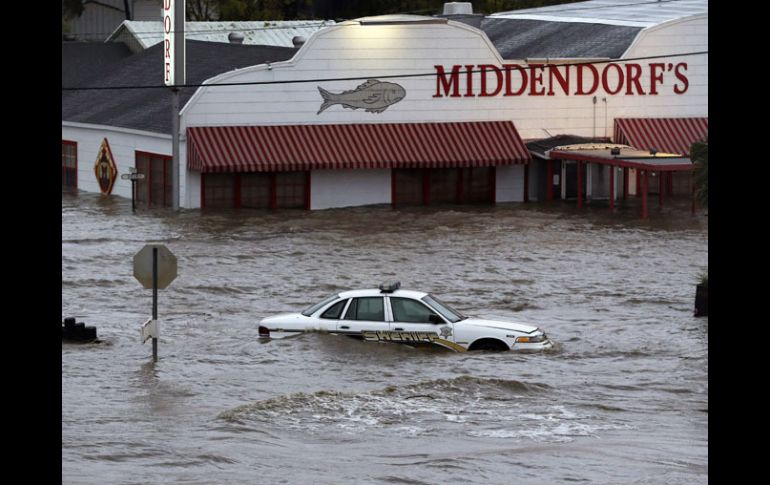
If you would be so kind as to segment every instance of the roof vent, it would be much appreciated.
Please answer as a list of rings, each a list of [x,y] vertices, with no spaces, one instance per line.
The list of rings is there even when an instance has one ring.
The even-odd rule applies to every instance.
[[[228,39],[231,44],[243,44],[245,38],[243,34],[238,32],[233,32],[228,35]]]
[[[448,2],[444,3],[443,10],[443,15],[473,15],[472,2]]]
[[[297,35],[299,36],[295,36],[292,38],[292,42],[295,48],[298,48],[302,46],[306,41],[306,37],[302,36]]]

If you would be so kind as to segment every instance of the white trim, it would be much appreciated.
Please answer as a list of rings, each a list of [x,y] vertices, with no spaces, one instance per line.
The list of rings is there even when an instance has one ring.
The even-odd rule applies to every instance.
[[[62,121],[62,126],[65,127],[80,128],[115,132],[119,133],[132,134],[170,140],[172,138],[170,134],[161,134],[159,133],[146,131],[107,125],[82,123],[66,121]]]

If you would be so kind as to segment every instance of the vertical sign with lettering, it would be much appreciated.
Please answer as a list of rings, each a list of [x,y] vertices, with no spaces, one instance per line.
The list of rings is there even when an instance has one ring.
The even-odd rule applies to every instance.
[[[163,18],[164,40],[163,50],[164,66],[164,85],[171,86],[175,84],[175,68],[174,57],[175,41],[174,4],[174,0],[163,0]]]

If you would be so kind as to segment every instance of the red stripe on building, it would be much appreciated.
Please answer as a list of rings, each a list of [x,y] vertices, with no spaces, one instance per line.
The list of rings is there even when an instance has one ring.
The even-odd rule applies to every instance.
[[[188,169],[205,172],[297,171],[318,169],[371,168],[440,168],[492,166],[530,163],[531,157],[512,122],[508,121],[479,122],[324,125],[188,127]]]
[[[646,150],[654,149],[662,153],[673,153],[687,156],[693,143],[703,140],[708,136],[708,118],[620,118],[615,120],[615,127],[614,131],[616,143],[627,144],[639,149]]]

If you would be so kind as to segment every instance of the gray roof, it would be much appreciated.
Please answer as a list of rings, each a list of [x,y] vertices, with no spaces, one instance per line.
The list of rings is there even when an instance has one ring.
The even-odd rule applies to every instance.
[[[481,28],[487,35],[505,60],[551,58],[619,58],[630,46],[642,28],[616,25],[546,21],[539,20],[513,19],[486,17],[481,24]]]
[[[569,22],[598,23],[642,27],[650,27],[674,20],[708,14],[708,0],[592,0],[580,2],[494,13],[491,17]]]
[[[96,73],[109,71],[115,65],[132,54],[130,50],[123,44],[107,44],[92,42],[62,42],[62,86],[75,86],[85,84]]]
[[[66,121],[122,127],[167,134],[171,133],[171,99],[170,90],[166,88],[139,89],[62,91],[62,120]],[[88,48],[62,49],[62,87],[75,87],[162,86],[163,64],[162,44],[157,44],[140,53],[132,55],[112,64],[106,69],[99,69],[88,62],[93,50]],[[275,62],[291,59],[298,49],[284,47],[243,45],[186,40],[187,68],[187,84],[198,84],[221,73],[267,62]],[[68,63],[84,66],[87,71],[78,76],[65,75],[65,67]],[[197,88],[182,88],[180,99],[180,108],[192,96]],[[115,44],[99,44],[105,47]]]

